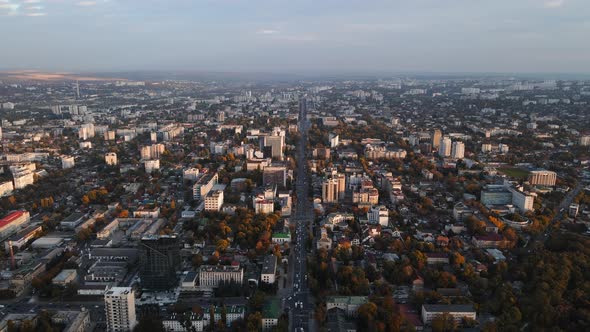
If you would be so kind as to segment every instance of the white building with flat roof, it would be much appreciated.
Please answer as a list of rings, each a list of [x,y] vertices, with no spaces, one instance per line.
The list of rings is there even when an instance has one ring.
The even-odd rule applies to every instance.
[[[61,159],[62,169],[66,169],[73,168],[75,165],[75,160],[73,156],[62,156]]]
[[[465,154],[465,146],[463,142],[457,141],[452,143],[451,156],[452,158],[457,159],[463,159]]]
[[[534,170],[529,173],[528,180],[531,185],[550,186],[555,186],[557,178],[557,173],[552,171],[544,170]]]
[[[438,305],[430,304],[424,304],[422,307],[422,319],[423,323],[427,325],[431,323],[433,319],[445,313],[447,313],[454,318],[455,321],[459,322],[465,318],[476,320],[476,312],[472,304],[467,305],[459,304],[436,304]]]
[[[274,283],[276,279],[277,263],[277,256],[273,255],[269,255],[265,256],[264,261],[262,266],[261,277],[261,281],[265,283],[272,284]]]
[[[379,206],[374,206],[367,212],[368,222],[371,224],[380,224],[381,226],[388,227],[389,225],[389,211],[385,206],[381,205]]]
[[[208,211],[220,211],[221,208],[223,204],[224,198],[224,192],[221,190],[213,190],[209,192],[205,198],[205,210]]]
[[[145,160],[144,162],[145,172],[147,173],[151,173],[156,170],[159,170],[160,168],[160,163],[159,159],[154,159],[156,160]]]
[[[107,331],[112,332],[121,332],[132,331],[136,324],[135,299],[134,292],[131,287],[112,287],[106,291],[104,297],[106,318],[107,322]]]
[[[234,265],[229,266],[215,265],[204,265],[199,268],[199,281],[201,287],[208,287],[213,288],[217,287],[222,283],[228,283],[233,282],[237,284],[243,284],[243,270],[240,266]]]
[[[12,194],[12,193],[14,189],[14,185],[12,181],[8,181],[0,183],[0,197],[8,196],[8,195]]]
[[[441,140],[438,153],[440,157],[448,157],[451,155],[452,143],[451,139],[447,137],[445,137]]]

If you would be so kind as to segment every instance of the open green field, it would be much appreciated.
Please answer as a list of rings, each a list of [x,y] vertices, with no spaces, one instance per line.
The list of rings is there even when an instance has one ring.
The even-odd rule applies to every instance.
[[[526,179],[528,177],[529,171],[518,168],[511,167],[507,167],[505,168],[498,168],[497,170],[502,173],[510,177],[522,179]]]

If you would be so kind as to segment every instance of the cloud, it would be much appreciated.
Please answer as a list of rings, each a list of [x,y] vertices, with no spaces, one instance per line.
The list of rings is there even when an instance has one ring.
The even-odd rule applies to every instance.
[[[37,12],[35,13],[29,13],[25,14],[25,16],[32,17],[40,17],[47,16],[47,13]]]
[[[97,4],[96,1],[81,1],[76,3],[77,6],[87,7],[94,6]]]
[[[0,13],[5,12],[7,12],[8,15],[16,15],[18,10],[20,6],[21,5],[17,4],[10,3],[6,1],[2,1],[1,3],[0,1]]]
[[[565,0],[546,0],[544,3],[544,7],[547,8],[558,8],[562,7],[565,3]]]
[[[22,3],[27,4],[36,4],[41,2],[41,0],[25,0],[23,1],[22,2]]]
[[[24,8],[27,10],[32,11],[39,11],[43,9],[43,6],[29,6]]]
[[[317,36],[309,34],[304,34],[306,35],[288,35],[280,36],[276,39],[285,41],[302,42],[317,41],[319,38]]]
[[[345,25],[349,30],[357,32],[397,32],[410,30],[413,26],[409,24],[399,23],[354,23],[350,24]]]
[[[280,31],[279,30],[267,29],[261,29],[263,30],[259,30],[255,33],[259,34],[264,35],[275,35],[280,33]]]

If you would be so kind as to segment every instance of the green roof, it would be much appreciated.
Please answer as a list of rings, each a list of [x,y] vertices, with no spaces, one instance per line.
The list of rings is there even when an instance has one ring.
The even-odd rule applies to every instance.
[[[290,233],[280,232],[276,233],[273,233],[273,238],[290,238]]]
[[[240,305],[235,305],[233,306],[225,306],[226,315],[227,314],[237,314],[244,313],[245,311],[245,307]],[[215,309],[215,313],[221,313],[223,308],[222,306],[216,306]]]
[[[274,318],[278,319],[280,315],[280,311],[279,300],[278,298],[272,298],[268,300],[267,300],[265,304],[264,305],[262,315],[263,318]]]

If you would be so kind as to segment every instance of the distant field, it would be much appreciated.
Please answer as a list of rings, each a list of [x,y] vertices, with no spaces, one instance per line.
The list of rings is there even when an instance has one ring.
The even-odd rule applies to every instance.
[[[529,173],[528,171],[518,168],[498,168],[497,170],[502,173],[510,177],[517,178],[527,178]]]

